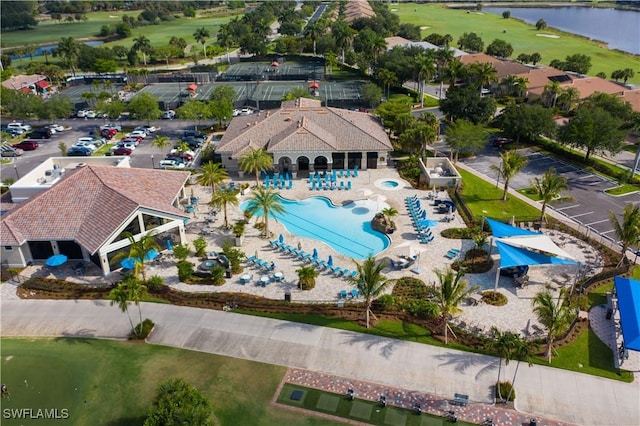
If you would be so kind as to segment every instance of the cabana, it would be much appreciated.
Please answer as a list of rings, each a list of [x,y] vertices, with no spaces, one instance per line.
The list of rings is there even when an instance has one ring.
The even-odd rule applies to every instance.
[[[492,219],[487,218],[486,220],[491,229],[500,257],[500,262],[497,269],[494,290],[496,292],[500,274],[500,270],[504,268],[523,266],[550,265],[580,265],[571,255],[555,244],[551,238],[541,233],[514,227]]]
[[[620,321],[624,343],[624,349],[640,351],[640,281],[628,278],[618,276],[614,278],[615,290],[617,296]]]

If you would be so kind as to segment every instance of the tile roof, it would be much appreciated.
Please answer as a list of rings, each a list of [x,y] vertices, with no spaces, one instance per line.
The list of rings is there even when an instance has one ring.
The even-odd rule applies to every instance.
[[[549,77],[563,76],[567,74],[565,72],[551,67],[545,67],[543,68],[536,68],[530,69],[526,72],[521,73],[516,75],[519,77],[524,77],[528,79],[527,87],[530,92],[534,91],[538,88],[543,88],[551,81]]]
[[[254,116],[236,117],[230,124],[217,149],[222,154],[237,157],[250,147],[262,147],[272,153],[280,152],[357,151],[387,151],[392,149],[389,139],[377,118],[367,113],[327,107],[322,107],[320,101],[302,98],[298,100],[283,102],[280,109]]]
[[[3,216],[0,226],[0,245],[17,245],[29,240],[49,241],[54,240],[74,240],[93,254],[108,240],[116,229],[141,207],[173,215],[189,217],[172,205],[189,176],[189,172],[155,170],[101,166],[86,166],[82,168],[71,171],[59,182],[48,190],[37,195],[21,204]]]
[[[530,68],[522,64],[516,62],[499,59],[484,53],[477,53],[460,56],[460,60],[463,64],[468,65],[474,63],[491,63],[495,68],[497,72],[497,78],[500,79],[508,75],[527,73],[530,69]]]
[[[376,15],[371,6],[367,0],[352,0],[347,2],[346,1],[345,12],[344,10],[345,21],[349,23],[357,19],[362,18],[368,18],[375,17]]]
[[[570,84],[561,84],[562,88],[571,87],[575,87],[580,92],[580,99],[584,99],[596,92],[605,93],[613,95],[622,95],[625,90],[622,86],[604,79],[597,77],[591,77],[581,78],[572,76]]]
[[[633,111],[640,112],[640,89],[635,89],[637,90],[625,90],[622,96],[623,99],[631,104]]]
[[[40,81],[45,80],[47,76],[43,75],[33,74],[35,75],[20,75],[12,76],[8,79],[2,82],[2,86],[10,89],[19,90],[30,85],[34,85]]]

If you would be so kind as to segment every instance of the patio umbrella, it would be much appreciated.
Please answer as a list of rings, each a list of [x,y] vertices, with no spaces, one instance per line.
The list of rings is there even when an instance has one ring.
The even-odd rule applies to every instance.
[[[283,234],[280,234],[278,240],[279,238],[279,241],[281,244],[284,243],[284,238]]]
[[[380,202],[384,202],[387,198],[383,195],[379,194],[375,194],[370,197],[371,200],[376,202],[376,210],[380,209],[379,208],[379,204]]]
[[[167,239],[166,242],[166,246],[167,250],[172,251],[173,249],[172,241],[171,239]]]
[[[121,267],[124,269],[133,269],[135,268],[135,264],[136,262],[134,258],[127,257],[120,262]]]
[[[411,271],[420,274],[422,270],[419,264],[420,258],[421,253],[427,250],[426,248],[412,241],[407,241],[400,244],[395,248],[407,248],[410,258],[416,258],[416,267]]]
[[[433,227],[437,225],[437,222],[433,220],[432,220],[424,219],[426,220],[421,220],[419,223],[420,226],[425,227]]]
[[[370,190],[366,188],[362,188],[356,191],[361,194],[362,194],[363,197],[368,197],[373,194],[373,191]]]
[[[61,265],[65,263],[68,259],[66,255],[62,254],[56,254],[46,259],[45,264],[48,266],[52,267],[56,267]]]
[[[333,265],[333,259],[332,255],[329,255],[328,258],[327,266],[330,267],[334,266]]]
[[[419,200],[417,200],[416,202],[416,206],[419,210],[421,207],[421,205]]]
[[[312,259],[315,260],[318,258],[318,252],[316,248],[314,248],[312,254]]]
[[[156,258],[158,255],[159,254],[157,250],[153,248],[151,249],[145,253],[144,257],[144,261],[150,261]]]

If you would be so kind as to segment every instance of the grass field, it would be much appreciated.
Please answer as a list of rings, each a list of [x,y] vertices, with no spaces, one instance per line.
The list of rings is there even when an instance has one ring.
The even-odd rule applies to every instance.
[[[520,53],[540,53],[544,65],[555,59],[563,60],[568,54],[582,53],[592,57],[592,67],[588,74],[595,75],[599,72],[604,72],[609,76],[613,70],[628,68],[638,71],[638,57],[607,49],[599,44],[573,35],[549,28],[538,32],[535,27],[514,19],[504,19],[499,15],[488,13],[469,13],[461,9],[448,9],[440,4],[434,5],[409,3],[407,4],[394,4],[390,7],[400,18],[401,22],[406,22],[427,28],[422,30],[422,38],[432,33],[451,34],[454,39],[453,45],[457,47],[457,40],[464,32],[475,32],[483,39],[485,47],[495,39],[502,39],[512,44],[514,51],[512,58],[516,58]],[[640,73],[636,72],[636,76],[628,81],[631,83],[640,84]],[[559,38],[539,37],[539,33],[559,36]]]
[[[111,12],[95,12],[87,14],[88,20],[71,23],[59,23],[55,21],[44,21],[39,23],[34,30],[3,33],[2,38],[2,48],[28,44],[56,44],[63,37],[73,37],[79,40],[96,39],[102,25],[114,25],[122,21],[122,15],[137,16],[141,11],[132,11],[126,12],[115,11]],[[198,28],[205,27],[212,33],[208,43],[215,42],[217,32],[220,25],[229,21],[232,17],[227,16],[223,17],[181,18],[156,25],[143,26],[133,29],[131,37],[103,45],[109,47],[120,45],[128,47],[134,44],[133,39],[141,35],[146,36],[150,41],[152,46],[166,45],[172,36],[184,38],[189,44],[196,43],[195,48],[199,48],[198,52],[202,52],[202,46],[194,40],[193,34]]]
[[[280,367],[208,354],[144,344],[102,340],[61,338],[57,339],[2,339],[2,383],[7,384],[11,397],[2,401],[2,409],[19,408],[68,409],[70,419],[49,422],[41,419],[38,424],[101,425],[142,425],[158,385],[167,378],[181,377],[204,393],[212,403],[220,425],[334,425],[335,423],[270,406],[270,402],[285,371]],[[25,424],[25,421],[3,419],[2,424],[7,426]]]

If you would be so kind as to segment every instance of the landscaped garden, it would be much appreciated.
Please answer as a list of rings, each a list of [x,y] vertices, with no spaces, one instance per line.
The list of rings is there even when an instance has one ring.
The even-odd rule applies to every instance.
[[[337,423],[272,406],[270,402],[285,372],[285,368],[271,365],[202,353],[140,343],[129,343],[105,340],[60,338],[56,339],[2,339],[2,382],[7,385],[9,396],[2,400],[2,409],[22,408],[47,409],[68,410],[68,420],[51,420],[51,424],[61,423],[73,425],[141,425],[149,412],[154,395],[159,384],[170,378],[182,378],[205,395],[212,405],[217,424],[230,425],[332,425]],[[24,420],[3,418],[2,425],[25,425]]]

